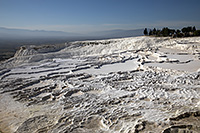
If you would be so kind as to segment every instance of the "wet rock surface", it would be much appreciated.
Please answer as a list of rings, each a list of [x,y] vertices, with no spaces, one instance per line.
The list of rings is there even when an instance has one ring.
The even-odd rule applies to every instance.
[[[132,133],[161,132],[165,133],[180,132],[200,132],[200,81],[199,60],[200,38],[185,38],[179,39],[144,37],[129,38],[95,41],[73,42],[63,47],[37,47],[23,48],[18,51],[15,57],[6,61],[1,64],[0,81],[0,132],[30,133],[35,132],[61,133],[65,132],[74,133],[111,133],[115,132],[128,133]],[[179,68],[180,64],[188,67]],[[168,63],[171,68],[165,66]]]

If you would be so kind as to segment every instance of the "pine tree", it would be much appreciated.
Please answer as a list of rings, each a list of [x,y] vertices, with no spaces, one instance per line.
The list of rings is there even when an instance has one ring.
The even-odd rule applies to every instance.
[[[145,27],[144,34],[144,35],[148,35],[147,27],[146,29]]]
[[[163,28],[161,32],[164,37],[165,37],[169,36],[170,32],[168,27],[164,27],[166,28]]]
[[[194,25],[193,30],[193,32],[196,31],[196,27]]]
[[[156,29],[154,27],[153,32],[153,33],[151,34],[156,35]]]
[[[150,28],[149,35],[150,37],[152,34],[152,30]]]

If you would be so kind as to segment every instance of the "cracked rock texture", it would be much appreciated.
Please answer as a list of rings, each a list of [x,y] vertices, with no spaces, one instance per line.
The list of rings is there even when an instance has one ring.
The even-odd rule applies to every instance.
[[[40,133],[44,132],[51,133],[150,133],[173,133],[177,132],[184,133],[200,133],[200,37],[186,38],[179,38],[173,39],[169,38],[147,37],[133,37],[129,38],[89,41],[80,41],[50,46],[26,46],[17,51],[14,57],[1,63],[0,70],[0,133]]]

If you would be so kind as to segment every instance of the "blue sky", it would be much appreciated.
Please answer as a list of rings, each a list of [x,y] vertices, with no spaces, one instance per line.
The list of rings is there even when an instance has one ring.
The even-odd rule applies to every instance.
[[[81,33],[85,33],[95,31],[118,29],[135,29],[147,27],[150,28],[160,28],[164,26],[167,26],[171,28],[182,28],[183,26],[194,25],[198,28],[200,28],[200,15],[199,17],[200,9],[200,0],[0,0],[0,27],[20,28],[24,29],[43,30],[53,30],[71,32]]]

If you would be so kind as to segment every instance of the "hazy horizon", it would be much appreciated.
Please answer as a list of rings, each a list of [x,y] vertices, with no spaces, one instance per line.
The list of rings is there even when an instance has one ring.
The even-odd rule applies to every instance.
[[[99,1],[95,0],[56,0],[58,1],[50,0],[42,0],[44,1],[36,0],[33,1],[29,0],[0,0],[0,15],[1,19],[0,23],[0,27],[12,28],[19,29],[36,30],[59,31],[69,32],[83,34],[102,31],[120,29],[125,30],[146,28],[160,28],[164,27],[177,28],[181,28],[185,26],[196,26],[199,30],[200,26],[200,19],[198,14],[200,11],[199,4],[200,6],[200,0],[193,0],[189,1],[185,0],[175,0],[177,1],[170,0],[166,1],[154,0],[151,1],[147,0],[136,1],[130,0],[121,1],[123,0],[103,0]]]

